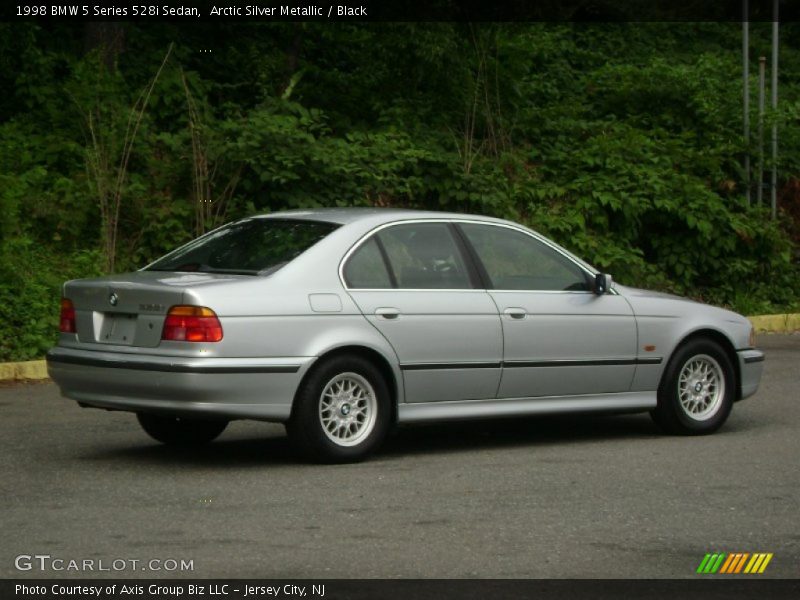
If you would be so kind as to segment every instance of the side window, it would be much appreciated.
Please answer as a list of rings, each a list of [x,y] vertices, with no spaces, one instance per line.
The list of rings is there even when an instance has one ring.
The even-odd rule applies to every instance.
[[[411,224],[391,226],[381,231],[378,236],[386,251],[390,265],[399,288],[412,289],[463,289],[472,288],[470,278],[459,249],[446,223],[415,223]]]
[[[356,250],[350,257],[343,271],[344,278],[348,287],[353,288],[381,289],[393,287],[377,242],[374,236]]]
[[[474,248],[489,276],[493,288],[503,290],[576,291],[590,291],[589,283],[585,272],[571,261],[547,245],[524,233],[509,228],[486,225],[470,224],[462,224],[460,227]]]

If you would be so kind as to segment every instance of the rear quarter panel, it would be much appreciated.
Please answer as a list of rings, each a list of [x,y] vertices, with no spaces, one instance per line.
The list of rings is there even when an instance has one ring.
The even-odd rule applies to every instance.
[[[270,276],[232,284],[186,290],[185,303],[211,307],[223,323],[224,340],[197,350],[206,356],[231,357],[318,357],[343,347],[357,346],[373,350],[382,356],[391,367],[397,384],[398,398],[403,399],[402,377],[395,352],[386,339],[367,320],[342,285],[338,275],[340,259],[368,227],[344,226]]]

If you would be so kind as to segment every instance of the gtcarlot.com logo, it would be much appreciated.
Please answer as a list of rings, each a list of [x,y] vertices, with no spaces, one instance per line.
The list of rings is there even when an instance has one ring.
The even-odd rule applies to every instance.
[[[175,559],[171,558],[163,559],[157,558],[149,559],[117,558],[110,559],[96,558],[70,558],[54,557],[48,554],[23,554],[16,557],[14,563],[16,569],[20,571],[67,571],[71,572],[150,571],[194,571],[193,559]]]
[[[773,553],[707,553],[697,569],[697,574],[762,574],[773,557]]]

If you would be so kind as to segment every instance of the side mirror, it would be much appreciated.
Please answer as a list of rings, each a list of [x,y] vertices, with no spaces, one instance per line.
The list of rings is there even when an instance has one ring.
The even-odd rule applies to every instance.
[[[611,275],[604,273],[597,273],[595,277],[594,288],[594,293],[597,295],[602,295],[607,293],[610,291],[612,283],[612,279]]]

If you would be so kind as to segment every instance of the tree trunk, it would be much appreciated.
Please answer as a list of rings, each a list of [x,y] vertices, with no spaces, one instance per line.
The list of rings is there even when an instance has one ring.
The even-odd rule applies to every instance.
[[[100,51],[101,62],[107,70],[112,71],[116,68],[118,57],[125,49],[125,33],[124,24],[120,22],[89,22],[85,24],[84,33],[84,49],[86,53],[96,50]]]

